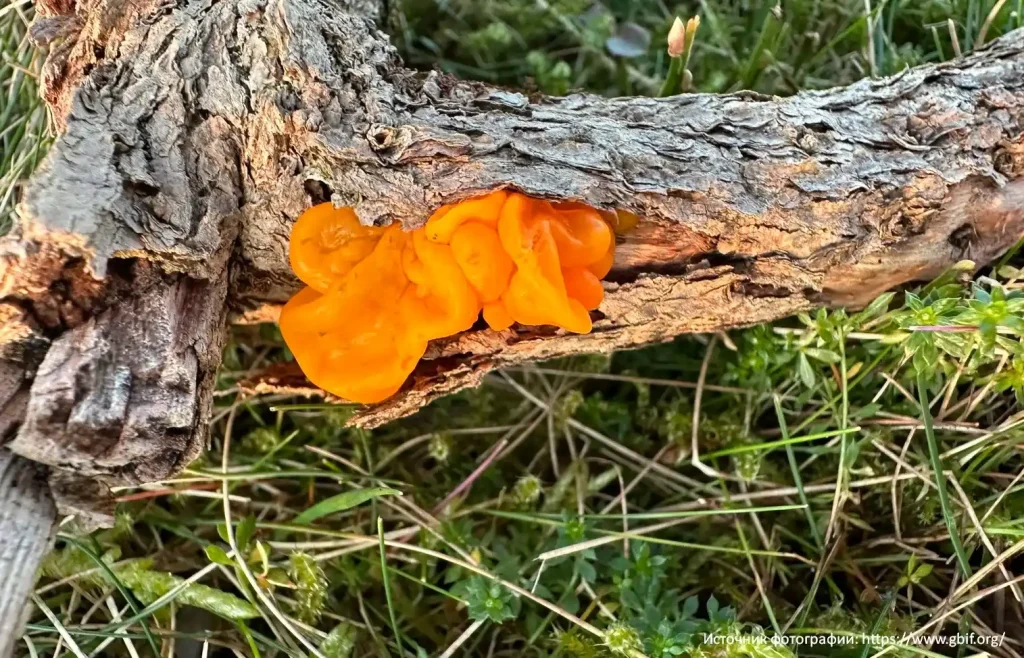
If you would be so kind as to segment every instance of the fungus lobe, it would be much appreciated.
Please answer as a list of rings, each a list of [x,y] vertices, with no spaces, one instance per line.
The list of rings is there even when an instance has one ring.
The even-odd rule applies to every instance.
[[[279,319],[283,337],[308,379],[319,387],[345,399],[365,403],[378,402],[397,392],[423,355],[429,341],[468,330],[481,314],[491,330],[505,330],[515,323],[526,325],[553,325],[577,334],[591,331],[590,311],[596,309],[604,298],[601,280],[611,268],[614,252],[614,231],[597,210],[579,203],[556,204],[503,190],[438,209],[422,228],[406,233],[396,224],[385,228],[363,226],[351,208],[335,208],[328,202],[310,208],[297,220],[290,238],[290,264],[305,287],[286,304]]]

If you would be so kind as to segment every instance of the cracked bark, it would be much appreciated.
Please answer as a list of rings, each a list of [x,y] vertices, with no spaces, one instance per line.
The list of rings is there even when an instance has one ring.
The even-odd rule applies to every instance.
[[[25,196],[18,228],[0,244],[0,362],[7,384],[0,387],[0,428],[12,452],[108,485],[167,478],[196,456],[202,447],[225,321],[266,321],[299,285],[286,264],[290,224],[309,204],[325,200],[355,207],[363,221],[418,226],[440,205],[504,186],[537,196],[632,210],[643,218],[637,230],[622,239],[592,335],[577,336],[546,329],[474,330],[435,343],[400,395],[356,414],[355,422],[374,425],[411,412],[435,398],[477,383],[492,368],[529,360],[638,346],[696,332],[753,324],[823,305],[862,305],[885,289],[933,276],[962,258],[985,264],[1024,233],[1024,31],[1018,31],[959,61],[911,69],[897,76],[783,99],[747,93],[720,96],[696,94],[669,98],[533,97],[439,74],[409,72],[374,23],[376,2],[325,0],[50,0],[34,35],[53,40],[43,83],[63,134]],[[292,384],[286,371],[252,386],[259,391]]]

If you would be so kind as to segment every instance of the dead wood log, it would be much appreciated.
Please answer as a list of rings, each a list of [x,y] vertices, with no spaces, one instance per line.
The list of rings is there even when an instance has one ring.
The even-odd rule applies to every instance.
[[[55,508],[46,483],[45,467],[13,454],[0,448],[0,656],[9,656],[20,641],[20,630],[31,609],[28,601],[34,582],[34,575],[51,544],[55,521]]]
[[[544,329],[476,330],[436,343],[402,394],[356,417],[369,425],[412,412],[432,399],[475,383],[491,368],[523,361],[642,345],[689,333],[753,324],[823,305],[861,305],[883,290],[934,275],[963,258],[985,264],[1024,233],[1024,31],[1017,31],[958,61],[910,69],[895,77],[781,99],[749,93],[668,98],[533,97],[439,74],[409,72],[374,23],[377,2],[331,0],[51,0],[39,38],[54,38],[43,82],[63,133],[24,198],[19,226],[0,246],[0,361],[15,384],[0,389],[0,420],[14,452],[57,468],[114,484],[166,478],[199,454],[226,320],[273,320],[275,308],[298,287],[285,258],[290,224],[306,206],[328,199],[355,207],[363,221],[419,226],[437,206],[503,186],[543,197],[632,210],[644,219],[622,242],[593,334],[578,337]]]
[[[578,337],[548,330],[473,331],[435,343],[403,393],[355,418],[370,425],[411,412],[434,398],[475,383],[491,368],[528,360],[637,346],[687,333],[753,324],[823,305],[862,305],[882,290],[932,276],[961,259],[987,263],[1024,233],[1024,30],[954,62],[918,67],[894,77],[781,99],[749,93],[651,98],[534,97],[440,74],[408,71],[375,24],[380,0],[42,0],[34,37],[51,44],[43,84],[62,134],[25,196],[17,229],[0,243],[0,439],[9,450],[52,467],[57,501],[84,507],[70,478],[114,485],[166,478],[195,458],[203,444],[225,322],[267,320],[297,286],[285,259],[290,223],[307,205],[328,199],[355,207],[364,221],[419,226],[437,206],[503,186],[543,197],[632,210],[644,219],[622,242],[593,334]],[[34,561],[0,559],[1,611],[31,586]],[[29,529],[37,559],[50,531],[53,508],[35,503],[21,510],[40,521]],[[0,501],[24,491],[18,478],[0,480]],[[8,539],[0,554],[26,552]],[[2,535],[15,526],[0,518]]]

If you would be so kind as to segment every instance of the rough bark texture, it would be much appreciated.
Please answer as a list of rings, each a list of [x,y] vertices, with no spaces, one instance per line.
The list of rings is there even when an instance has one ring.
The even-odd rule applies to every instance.
[[[369,425],[407,414],[436,397],[476,383],[492,367],[534,359],[635,346],[693,332],[757,323],[821,305],[861,305],[886,288],[936,274],[962,258],[986,263],[1024,233],[1024,30],[956,62],[909,70],[896,77],[782,99],[751,94],[687,95],[668,99],[542,98],[404,69],[386,37],[373,26],[376,3],[311,0],[83,0],[74,5],[55,1],[34,34],[54,42],[45,74],[46,94],[64,131],[26,197],[18,231],[2,245],[0,362],[15,383],[0,389],[0,420],[18,454],[109,483],[136,482],[169,476],[197,454],[202,444],[225,315],[243,322],[275,318],[275,307],[298,288],[285,258],[290,225],[303,208],[325,199],[355,207],[364,221],[419,226],[437,206],[497,188],[633,211],[644,219],[621,243],[592,335],[575,336],[541,328],[470,332],[435,343],[402,394],[355,417]]]
[[[21,628],[31,608],[27,602],[34,583],[34,576],[43,557],[51,544],[56,512],[46,484],[45,468],[0,448],[0,575],[0,639],[0,656],[6,657],[13,653],[15,645],[20,642]]]

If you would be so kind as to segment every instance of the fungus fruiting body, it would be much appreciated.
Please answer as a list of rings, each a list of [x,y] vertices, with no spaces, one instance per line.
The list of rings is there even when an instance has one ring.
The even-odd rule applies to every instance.
[[[296,222],[290,239],[290,264],[305,286],[283,308],[279,323],[286,342],[308,379],[323,389],[348,400],[366,403],[381,401],[398,391],[425,352],[429,341],[468,330],[481,315],[491,329],[501,331],[516,323],[524,325],[553,325],[574,333],[588,333],[592,327],[589,311],[596,309],[604,298],[601,280],[610,270],[614,254],[614,230],[596,209],[577,203],[557,204],[502,190],[438,209],[423,227],[406,233],[398,226],[364,227],[351,208],[334,208],[329,202],[309,208]]]

